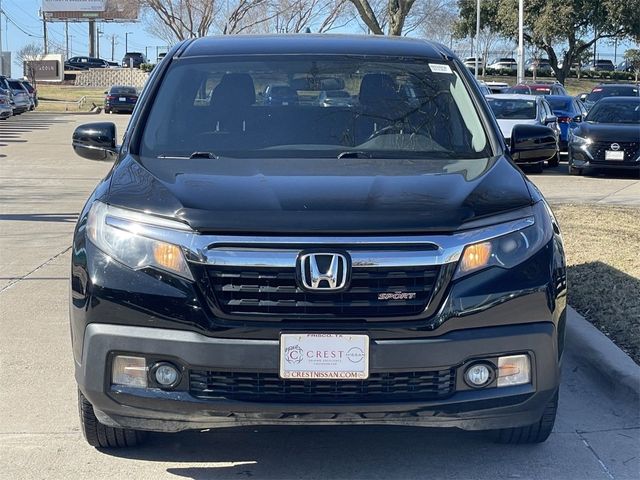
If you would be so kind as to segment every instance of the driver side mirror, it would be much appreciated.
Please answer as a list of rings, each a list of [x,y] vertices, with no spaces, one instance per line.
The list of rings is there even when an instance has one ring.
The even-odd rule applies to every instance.
[[[550,115],[545,118],[545,122],[544,123],[548,125],[549,124],[556,123],[557,121],[557,116],[553,115]]]
[[[76,154],[84,158],[92,160],[110,160],[116,158],[118,151],[116,144],[116,128],[115,124],[108,122],[97,122],[80,125],[76,128],[72,137],[72,146]]]
[[[582,122],[583,118],[582,115],[577,115],[573,117],[573,121],[577,123],[578,123]]]
[[[532,163],[549,160],[557,153],[557,145],[554,131],[550,128],[545,126],[521,124],[513,127],[511,138],[511,144],[510,149],[513,160],[517,162]]]

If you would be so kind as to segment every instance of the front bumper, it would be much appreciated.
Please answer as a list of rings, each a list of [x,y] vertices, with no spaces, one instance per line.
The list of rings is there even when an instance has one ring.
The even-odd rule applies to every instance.
[[[623,170],[640,171],[640,157],[635,159],[620,161],[596,161],[588,154],[584,151],[569,144],[568,151],[569,155],[568,162],[570,166],[582,170],[597,168]]]
[[[145,430],[166,431],[248,425],[291,424],[385,424],[455,427],[471,430],[482,430],[529,425],[539,420],[545,406],[557,390],[559,383],[559,367],[558,334],[552,321],[452,331],[437,337],[400,340],[370,340],[370,373],[451,368],[456,370],[456,386],[452,394],[445,399],[406,402],[364,403],[274,403],[238,401],[221,398],[200,399],[187,390],[168,391],[157,388],[127,388],[111,385],[109,358],[113,352],[124,352],[158,358],[178,359],[187,372],[193,365],[225,371],[252,371],[269,373],[278,372],[279,345],[277,340],[259,340],[214,338],[188,331],[92,323],[85,330],[81,362],[76,364],[76,379],[81,391],[93,406],[98,418],[103,424]],[[532,364],[532,382],[526,385],[472,389],[464,384],[461,372],[470,361],[512,353],[528,353]]]

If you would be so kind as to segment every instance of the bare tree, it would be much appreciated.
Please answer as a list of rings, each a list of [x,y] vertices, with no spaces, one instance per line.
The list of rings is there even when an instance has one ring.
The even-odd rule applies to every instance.
[[[149,10],[150,16],[147,27],[151,33],[167,41],[177,41],[204,36],[208,34],[217,12],[217,2],[210,0],[145,0],[144,5]]]
[[[330,30],[335,27],[337,22],[344,16],[347,0],[275,0],[271,2],[271,8],[275,15],[272,22],[270,22],[270,31],[281,33],[297,33],[305,31],[308,29],[322,33]]]
[[[357,11],[360,17],[371,33],[378,35],[385,35],[385,23],[388,35],[402,35],[406,21],[416,0],[387,0],[386,5],[382,6],[383,2],[379,1],[361,0],[350,0]]]
[[[34,43],[26,45],[16,52],[16,58],[23,66],[24,75],[28,78],[30,82],[36,85],[37,75],[37,71],[34,66],[33,62],[42,60],[44,56],[44,50],[42,45]]]

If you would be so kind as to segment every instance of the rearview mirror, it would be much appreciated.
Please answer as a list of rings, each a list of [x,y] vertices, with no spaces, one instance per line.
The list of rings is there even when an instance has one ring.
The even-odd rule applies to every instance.
[[[115,124],[108,122],[97,122],[80,125],[76,128],[72,137],[72,146],[76,154],[84,158],[92,160],[108,160],[112,159],[117,155],[118,149],[116,145],[116,128]]]
[[[532,163],[544,161],[551,159],[557,153],[557,145],[554,131],[550,128],[545,126],[521,124],[513,127],[511,138],[511,155],[514,161],[524,163]]]

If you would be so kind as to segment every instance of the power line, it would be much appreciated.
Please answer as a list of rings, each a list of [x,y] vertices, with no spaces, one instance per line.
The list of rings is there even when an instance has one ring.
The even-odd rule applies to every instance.
[[[34,38],[38,38],[42,39],[44,37],[41,35],[37,35],[27,31],[17,23],[8,15],[6,11],[3,11],[5,18],[17,28],[24,34]]]

